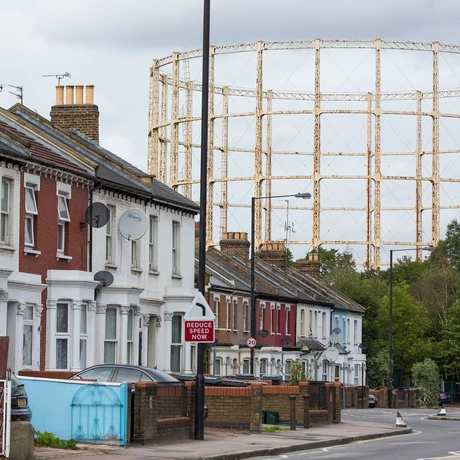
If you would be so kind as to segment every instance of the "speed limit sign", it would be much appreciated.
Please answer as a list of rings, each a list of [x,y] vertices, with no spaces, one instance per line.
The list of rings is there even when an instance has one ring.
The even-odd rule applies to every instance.
[[[257,344],[256,339],[252,338],[248,338],[246,344],[247,342],[247,346],[251,348],[254,348],[256,345]]]

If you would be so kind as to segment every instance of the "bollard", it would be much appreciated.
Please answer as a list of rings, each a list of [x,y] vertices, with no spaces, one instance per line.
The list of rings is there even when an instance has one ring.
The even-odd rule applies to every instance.
[[[289,395],[290,403],[290,430],[296,430],[296,410],[295,405],[296,395]]]
[[[304,427],[305,429],[309,429],[309,424],[310,426],[309,419],[310,419],[309,414],[309,400],[310,396],[309,394],[305,394],[303,395],[304,401]]]

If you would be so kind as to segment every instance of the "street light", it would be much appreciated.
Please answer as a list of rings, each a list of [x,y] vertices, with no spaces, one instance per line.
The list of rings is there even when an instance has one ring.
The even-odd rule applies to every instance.
[[[255,197],[253,196],[251,200],[251,282],[251,321],[250,328],[251,338],[256,339],[256,313],[255,290],[255,221],[255,200],[261,199],[284,198],[291,197],[307,199],[311,199],[311,194],[307,192],[294,194]],[[250,347],[250,373],[254,375],[254,347]]]
[[[388,390],[389,408],[392,408],[392,400],[393,378],[393,349],[392,320],[393,294],[392,283],[393,256],[393,252],[400,251],[404,251],[417,250],[417,248],[403,248],[399,249],[394,249],[390,250],[389,289],[389,385]],[[435,247],[431,246],[430,246],[420,248],[426,251],[433,251]]]

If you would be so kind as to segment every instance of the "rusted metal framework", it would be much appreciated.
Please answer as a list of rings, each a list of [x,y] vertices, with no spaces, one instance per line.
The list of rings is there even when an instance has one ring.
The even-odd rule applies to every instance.
[[[460,120],[460,104],[443,112],[440,102],[460,100],[460,88],[440,89],[440,55],[460,55],[460,45],[379,40],[311,40],[244,43],[210,47],[207,246],[217,245],[222,232],[236,230],[236,224],[249,233],[251,198],[293,192],[312,191],[312,202],[291,205],[291,210],[298,210],[308,223],[308,237],[290,240],[291,244],[315,247],[321,245],[363,247],[360,261],[365,268],[385,266],[390,246],[415,246],[418,259],[425,244],[437,244],[441,235],[441,211],[450,210],[449,216],[457,217],[460,210],[460,172],[460,165],[455,163],[460,160],[460,124],[444,131],[444,137],[450,140],[441,148],[440,126],[446,120]],[[154,60],[150,75],[148,170],[160,180],[192,199],[196,200],[199,180],[194,151],[199,150],[198,128],[200,107],[195,107],[202,85],[190,78],[189,66],[195,60],[201,62],[202,50],[175,52],[166,58]],[[322,80],[332,76],[322,68],[323,53],[340,49],[344,54],[350,50],[365,50],[373,55],[372,90],[352,92],[322,92]],[[290,52],[302,49],[311,58],[310,75],[305,75],[305,81],[312,81],[313,87],[308,90],[279,90],[265,87],[264,78],[268,72],[265,58],[267,52]],[[405,80],[415,80],[410,90],[386,91],[382,58],[403,51],[409,53],[422,52],[429,62],[430,85],[419,89],[415,70]],[[361,125],[365,134],[362,148],[347,150],[345,141],[342,148],[327,151],[328,134],[323,127],[325,122],[330,131],[336,129],[329,116],[359,116],[354,125]],[[240,70],[249,72],[254,88],[216,85],[217,64],[225,70],[225,57],[250,53],[255,57]],[[255,217],[255,246],[273,239],[274,212],[281,207],[270,200],[256,200]],[[312,139],[311,149],[289,149],[274,138],[276,133],[287,129],[274,124],[284,118],[286,124],[296,116],[306,121],[299,133]],[[409,118],[414,143],[402,142],[404,148],[385,148],[383,131],[387,117],[397,116],[405,123]],[[350,183],[352,199],[341,206],[328,204],[324,196],[326,180],[330,196],[339,185]],[[399,238],[387,213],[396,211],[410,216],[410,237]],[[359,159],[363,164],[354,171],[324,172],[333,158]],[[389,156],[395,161],[408,155],[412,164],[412,174],[393,173]],[[251,145],[242,141],[241,119],[245,119],[250,132]],[[279,165],[299,160],[294,173],[282,174]],[[398,201],[407,189],[406,184],[410,184],[410,201]],[[355,225],[363,227],[359,238],[351,237]],[[342,229],[341,237],[330,238],[333,227]],[[410,105],[404,110],[392,108],[394,103]],[[325,214],[336,211],[341,218],[326,218]],[[238,109],[242,99],[245,103],[248,110]],[[346,201],[346,194],[341,188],[340,198]],[[243,218],[236,209],[245,210]],[[363,184],[356,192],[356,183]],[[285,189],[275,188],[282,183]]]

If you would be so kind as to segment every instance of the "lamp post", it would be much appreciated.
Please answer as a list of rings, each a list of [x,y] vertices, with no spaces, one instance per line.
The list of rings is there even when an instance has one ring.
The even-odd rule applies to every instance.
[[[392,408],[392,401],[393,379],[393,337],[392,330],[393,322],[392,318],[393,300],[392,272],[393,270],[393,252],[400,251],[406,251],[415,250],[418,248],[403,248],[397,249],[390,250],[389,289],[389,383],[388,392],[389,408]],[[435,247],[431,246],[430,246],[420,248],[426,251],[433,251]]]
[[[256,313],[255,290],[255,221],[255,200],[261,199],[284,198],[291,197],[307,199],[311,198],[311,193],[306,192],[302,193],[283,195],[279,195],[256,197],[253,196],[251,200],[251,253],[250,251],[251,259],[251,267],[250,265],[251,275],[250,283],[251,291],[251,319],[250,328],[251,338],[256,339]],[[250,373],[254,375],[254,346],[250,350]]]

